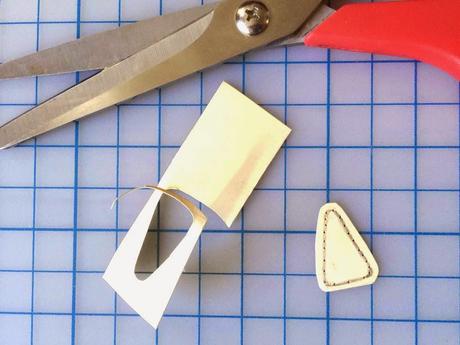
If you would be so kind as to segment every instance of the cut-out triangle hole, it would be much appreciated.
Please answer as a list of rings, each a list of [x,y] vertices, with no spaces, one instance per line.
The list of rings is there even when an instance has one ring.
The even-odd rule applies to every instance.
[[[184,237],[192,221],[192,217],[185,207],[181,205],[175,200],[166,197],[161,200],[150,225],[149,230],[144,240],[143,245],[137,260],[135,269],[135,273],[138,279],[142,281],[146,280],[170,255]]]

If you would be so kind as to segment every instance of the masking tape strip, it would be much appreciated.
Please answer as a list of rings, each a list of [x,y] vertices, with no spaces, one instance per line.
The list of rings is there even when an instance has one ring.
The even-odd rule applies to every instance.
[[[106,282],[115,288],[116,292],[140,315],[156,329],[187,262],[208,219],[204,215],[193,203],[176,193],[152,186],[146,186],[145,188],[154,189],[153,194],[136,219],[112,259],[103,277]],[[135,267],[152,219],[162,195],[166,195],[176,200],[188,210],[193,218],[192,224],[182,240],[167,259],[145,280],[139,280],[135,274]]]

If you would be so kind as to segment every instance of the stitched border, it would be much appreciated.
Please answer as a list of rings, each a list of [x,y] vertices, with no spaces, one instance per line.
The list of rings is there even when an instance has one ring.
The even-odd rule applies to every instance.
[[[324,216],[323,231],[323,252],[322,250],[323,256],[322,270],[323,272],[323,282],[326,286],[330,287],[341,286],[364,280],[372,276],[373,271],[367,259],[357,244],[355,240],[351,234],[345,222],[340,214],[336,210],[332,209],[325,212]],[[326,278],[326,235],[328,222],[328,218],[330,213],[334,213],[338,218],[343,228],[346,232],[348,236],[352,241],[355,248],[366,263],[368,270],[368,272],[366,276],[337,283],[328,282]]]

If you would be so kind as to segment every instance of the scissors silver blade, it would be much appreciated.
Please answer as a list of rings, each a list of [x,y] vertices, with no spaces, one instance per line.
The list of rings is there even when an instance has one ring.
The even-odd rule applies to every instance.
[[[235,26],[235,14],[244,1],[238,0],[225,0],[206,14],[183,28],[112,66],[105,69],[101,72],[0,127],[0,148],[6,148],[93,113],[189,75],[251,50],[265,46],[289,36],[299,30],[320,4],[321,0],[290,0],[287,6],[284,1],[274,0],[266,0],[265,3],[273,15],[270,24],[264,32],[255,36],[244,36]]]
[[[102,32],[54,47],[40,51],[12,61],[0,64],[0,79],[5,79],[32,76],[49,75],[82,71],[99,70],[115,64],[167,37],[197,20],[213,10],[218,4],[209,4],[211,5],[200,6],[169,14],[141,21],[115,29]]]

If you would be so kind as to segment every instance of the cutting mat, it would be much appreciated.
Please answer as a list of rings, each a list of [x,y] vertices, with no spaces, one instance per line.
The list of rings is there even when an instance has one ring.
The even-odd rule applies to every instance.
[[[298,47],[259,51],[237,59],[71,125],[0,153],[0,345],[44,344],[54,345],[235,344],[304,344],[459,345],[460,320],[459,143],[459,84],[438,70],[410,60]],[[112,254],[148,195],[138,191],[110,211],[113,199],[133,187],[156,182],[222,80],[232,83],[293,128],[293,133],[231,229],[227,229],[209,210],[210,221],[180,282],[158,331],[153,330],[118,298],[100,277]],[[143,18],[200,4],[198,0],[0,0],[0,61]],[[325,295],[318,289],[314,274],[314,237],[316,218],[320,206],[328,200],[340,202],[365,236],[381,266],[381,276],[374,286]],[[0,82],[0,124],[88,76],[84,73],[55,77],[32,78]],[[138,271],[147,271],[170,252],[190,224],[171,205],[162,205],[158,223],[162,231],[151,233]]]

